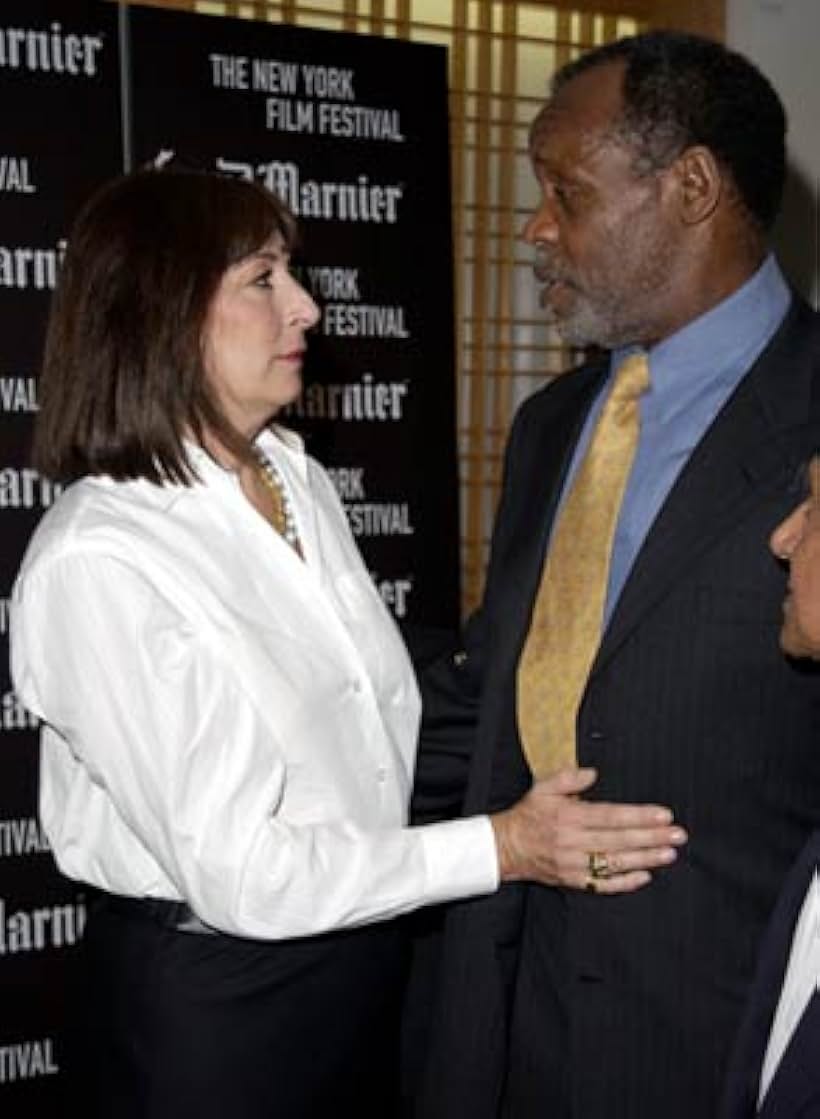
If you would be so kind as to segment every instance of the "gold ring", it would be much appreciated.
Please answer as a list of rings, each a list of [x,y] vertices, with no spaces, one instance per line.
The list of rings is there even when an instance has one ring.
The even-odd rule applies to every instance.
[[[605,853],[596,851],[592,851],[588,853],[587,865],[589,876],[594,880],[607,878],[609,875],[609,860]]]
[[[588,892],[593,894],[597,893],[597,884],[593,876],[588,876],[586,880],[584,885],[584,889]]]

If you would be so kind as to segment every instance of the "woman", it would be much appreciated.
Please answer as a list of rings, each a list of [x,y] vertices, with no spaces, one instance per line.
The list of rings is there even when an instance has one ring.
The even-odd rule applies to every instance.
[[[87,205],[73,229],[48,332],[34,451],[40,470],[72,484],[44,518],[30,544],[13,596],[13,672],[19,695],[42,720],[41,814],[62,872],[99,890],[87,927],[84,1007],[99,1115],[237,1118],[390,1114],[394,1087],[395,1021],[405,959],[399,927],[383,920],[425,904],[493,890],[501,877],[537,876],[538,791],[508,813],[412,829],[404,827],[418,718],[417,690],[402,643],[360,559],[328,476],[304,454],[299,439],[270,420],[298,395],[306,332],[318,321],[317,307],[287,270],[294,223],[281,204],[256,183],[167,170],[136,173],[108,185]],[[613,876],[599,882],[609,892],[635,888],[649,878],[640,868],[668,862],[669,823],[636,808],[627,823],[654,826],[611,842]],[[562,790],[581,791],[591,776],[564,776]],[[583,886],[585,855],[566,876]]]

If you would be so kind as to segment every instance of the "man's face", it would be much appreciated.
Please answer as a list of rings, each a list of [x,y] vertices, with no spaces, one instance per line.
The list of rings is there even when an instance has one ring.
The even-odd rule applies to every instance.
[[[814,457],[809,468],[809,496],[774,531],[770,539],[770,547],[774,554],[789,563],[789,585],[783,605],[783,621],[780,637],[781,649],[793,656],[820,659],[820,458]]]
[[[676,329],[684,310],[672,295],[672,279],[681,262],[683,225],[674,219],[673,186],[669,169],[638,175],[634,168],[636,153],[613,133],[620,110],[623,66],[616,61],[587,71],[570,80],[541,112],[532,128],[530,154],[542,194],[539,206],[524,228],[522,238],[536,249],[535,277],[543,284],[541,303],[567,343],[580,347],[594,344],[608,348],[633,343],[650,344]]]

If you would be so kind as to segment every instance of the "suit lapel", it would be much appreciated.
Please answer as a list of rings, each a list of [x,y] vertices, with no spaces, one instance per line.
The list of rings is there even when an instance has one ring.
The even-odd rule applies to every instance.
[[[744,1014],[735,1041],[725,1083],[725,1099],[720,1115],[726,1119],[754,1114],[759,1088],[763,1061],[788,962],[793,934],[808,886],[820,859],[820,833],[814,833],[791,870],[782,890],[760,946],[755,976],[747,998]],[[770,1110],[777,1095],[770,1092],[767,1098]]]
[[[817,329],[806,306],[795,303],[774,338],[701,440],[673,486],[636,559],[605,634],[592,673],[598,672],[656,603],[672,589],[699,556],[743,519],[766,486],[783,486],[795,478],[820,433],[817,423],[810,425],[810,373],[818,352]]]
[[[820,1037],[820,997],[815,991],[783,1055],[758,1114],[760,1119],[782,1119],[786,1116],[816,1115],[820,1085],[817,1074],[817,1054]]]

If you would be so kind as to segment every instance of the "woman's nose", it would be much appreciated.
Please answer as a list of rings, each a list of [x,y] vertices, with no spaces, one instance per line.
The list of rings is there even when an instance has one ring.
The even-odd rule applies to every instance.
[[[293,278],[292,304],[291,309],[293,320],[302,323],[305,329],[309,329],[317,323],[321,316],[320,309],[306,289]]]

